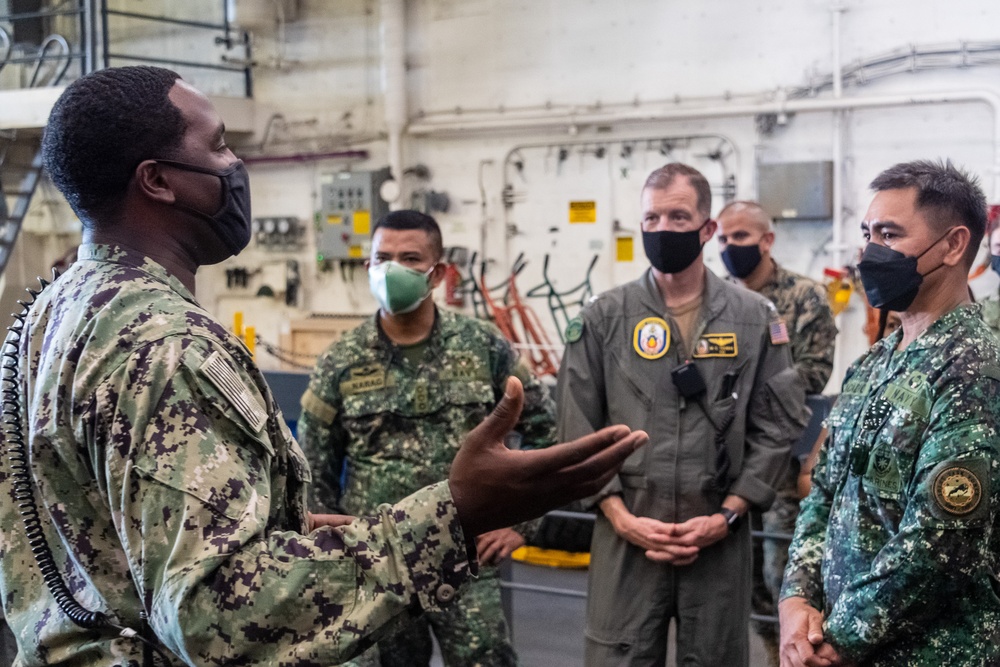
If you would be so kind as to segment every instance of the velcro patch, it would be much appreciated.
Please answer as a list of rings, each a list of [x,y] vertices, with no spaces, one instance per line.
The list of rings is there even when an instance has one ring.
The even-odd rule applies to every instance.
[[[340,383],[340,390],[342,394],[349,395],[384,389],[386,385],[386,371],[384,367],[378,364],[369,364],[356,367],[350,369],[350,378]]]
[[[695,358],[728,357],[736,357],[738,350],[736,333],[712,333],[710,334],[704,334],[697,342],[693,356]]]
[[[255,431],[260,431],[263,427],[267,420],[267,413],[264,407],[248,388],[239,376],[226,361],[219,351],[214,351],[199,369],[218,391],[229,401],[232,406],[246,421],[249,426]]]
[[[300,404],[303,410],[314,416],[326,425],[332,424],[337,414],[337,409],[322,399],[309,387],[300,399]]]
[[[975,472],[961,463],[942,468],[934,477],[932,484],[934,499],[939,507],[951,516],[964,516],[974,512],[982,500],[983,496],[982,483]]]

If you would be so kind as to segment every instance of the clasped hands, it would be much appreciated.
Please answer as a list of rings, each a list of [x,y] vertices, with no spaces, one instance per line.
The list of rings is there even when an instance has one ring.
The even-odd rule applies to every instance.
[[[666,563],[677,566],[689,565],[697,559],[701,549],[709,546],[724,538],[728,533],[728,524],[721,514],[699,516],[680,523],[669,523],[646,517],[635,516],[626,510],[612,513],[605,512],[617,534],[632,544],[645,550],[645,555],[649,560]],[[608,500],[621,502],[619,498],[613,497]]]

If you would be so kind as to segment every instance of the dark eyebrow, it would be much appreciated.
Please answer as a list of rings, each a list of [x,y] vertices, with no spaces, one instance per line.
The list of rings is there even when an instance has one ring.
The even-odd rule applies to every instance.
[[[869,225],[873,229],[877,228],[880,232],[891,231],[897,232],[903,230],[903,227],[896,223],[890,220],[876,220]]]

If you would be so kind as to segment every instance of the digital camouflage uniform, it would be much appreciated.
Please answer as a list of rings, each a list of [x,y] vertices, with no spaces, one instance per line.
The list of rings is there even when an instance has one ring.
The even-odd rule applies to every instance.
[[[781,597],[800,596],[825,615],[825,636],[845,659],[871,666],[929,665],[954,666],[1000,665],[1000,533],[998,523],[1000,504],[1000,348],[981,320],[979,306],[963,305],[940,318],[903,350],[895,351],[903,333],[898,331],[879,342],[848,369],[842,392],[826,422],[830,432],[813,473],[812,492],[802,503]]]
[[[994,295],[981,301],[982,307],[983,319],[992,333],[1000,340],[1000,297]]]
[[[554,406],[544,386],[520,363],[510,344],[491,324],[439,309],[421,363],[412,362],[382,331],[377,316],[347,334],[320,357],[303,400],[298,432],[316,475],[312,496],[314,510],[362,514],[383,503],[395,501],[421,486],[446,478],[463,437],[489,413],[504,393],[507,377],[516,374],[525,386],[525,403],[518,429],[524,448],[547,447],[554,442]],[[398,633],[379,642],[382,664],[427,665],[431,654],[430,626],[439,640],[447,664],[459,666],[517,664],[501,608],[499,583],[495,568],[484,568],[447,611],[430,613],[399,628]],[[374,650],[365,655],[359,664],[377,664]],[[341,472],[347,460],[346,485],[341,489]],[[525,535],[534,530],[534,524],[517,527]]]
[[[244,345],[197,305],[191,293],[162,267],[135,252],[108,246],[82,245],[78,262],[42,294],[32,309],[20,348],[23,404],[41,523],[63,577],[82,605],[108,614],[118,623],[137,629],[144,609],[160,641],[173,653],[172,665],[325,665],[338,663],[370,645],[380,627],[419,606],[431,608],[450,600],[470,569],[465,541],[446,483],[419,492],[343,529],[322,528],[306,536],[306,485],[310,478],[306,459],[288,431],[263,378]],[[20,645],[19,666],[67,662],[80,666],[141,665],[142,649],[137,641],[79,628],[59,611],[41,578],[14,503],[11,474],[5,464],[0,477],[0,585],[5,613]]]
[[[759,294],[770,300],[787,326],[793,365],[802,380],[808,394],[821,394],[832,373],[836,337],[838,332],[825,288],[817,282],[774,263],[774,271],[770,280],[758,290]],[[788,541],[765,539],[754,541],[754,589],[752,599],[754,613],[766,616],[776,616],[778,598],[787,559]],[[770,509],[760,514],[754,511],[750,521],[768,533],[792,534],[799,508],[798,477],[801,462],[793,458],[783,479],[779,484],[776,498]],[[776,657],[778,634],[775,623],[754,623],[755,628]]]

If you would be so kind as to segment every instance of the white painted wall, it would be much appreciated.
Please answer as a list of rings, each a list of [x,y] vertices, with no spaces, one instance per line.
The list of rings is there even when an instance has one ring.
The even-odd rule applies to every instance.
[[[737,149],[730,159],[740,198],[754,198],[756,163],[832,159],[833,117],[829,112],[797,113],[768,137],[757,132],[752,115],[672,121],[615,122],[615,114],[647,110],[649,115],[694,107],[710,110],[776,99],[779,90],[807,86],[832,70],[831,3],[814,0],[706,0],[695,3],[634,0],[407,0],[407,88],[411,126],[485,118],[494,124],[519,115],[562,114],[566,122],[545,127],[410,135],[404,142],[404,165],[423,163],[433,172],[428,184],[405,178],[406,188],[427,186],[450,193],[453,209],[438,216],[448,245],[485,246],[495,282],[522,249],[530,262],[520,282],[523,291],[539,282],[543,254],[552,252],[561,286],[577,283],[593,251],[602,254],[593,282],[601,290],[637,275],[646,266],[638,240],[633,264],[610,262],[613,220],[637,230],[639,189],[646,173],[667,160],[654,151],[637,151],[627,163],[611,147],[628,138],[715,134],[728,136]],[[236,7],[254,22],[258,133],[235,141],[245,154],[277,155],[354,148],[370,150],[370,160],[251,166],[255,216],[294,215],[309,220],[317,207],[317,182],[322,173],[383,167],[387,161],[379,47],[379,2],[372,0],[303,0],[283,3],[296,20],[278,24],[270,0],[236,0]],[[844,215],[847,227],[845,256],[851,257],[861,243],[856,228],[870,198],[865,186],[881,169],[904,159],[948,157],[979,175],[995,202],[994,112],[982,102],[858,110],[844,113]],[[226,320],[238,308],[266,339],[276,341],[283,323],[312,311],[360,313],[375,309],[360,272],[347,283],[337,274],[317,274],[311,241],[299,254],[275,254],[255,249],[199,274],[198,294],[208,308]],[[921,46],[1000,40],[1000,4],[990,0],[943,3],[926,0],[844,0],[839,47],[845,65],[893,50]],[[859,87],[847,81],[844,96],[859,97],[995,88],[1000,64],[902,74]],[[224,268],[239,266],[254,268],[290,257],[300,260],[305,284],[300,308],[290,309],[271,299],[254,297],[259,279],[244,293],[225,289]],[[788,267],[818,277],[829,262],[829,223],[781,223],[775,253]],[[556,147],[572,141],[609,145],[605,159],[576,153],[557,171],[546,148],[524,150],[526,180],[508,174],[523,200],[507,211],[501,200],[506,154],[516,146],[539,143]],[[864,347],[861,300],[855,299],[841,320],[842,347],[835,378]],[[568,225],[565,206],[576,197],[597,201],[598,219],[594,225]],[[718,165],[691,149],[672,156],[704,167],[714,183]],[[605,114],[602,123],[570,122],[571,115]],[[282,114],[262,148],[264,124],[271,114]],[[721,270],[716,249],[709,247],[709,265]],[[507,239],[506,224],[514,223],[522,234]],[[543,322],[549,321],[543,302],[534,304]],[[981,289],[996,290],[989,278]]]

